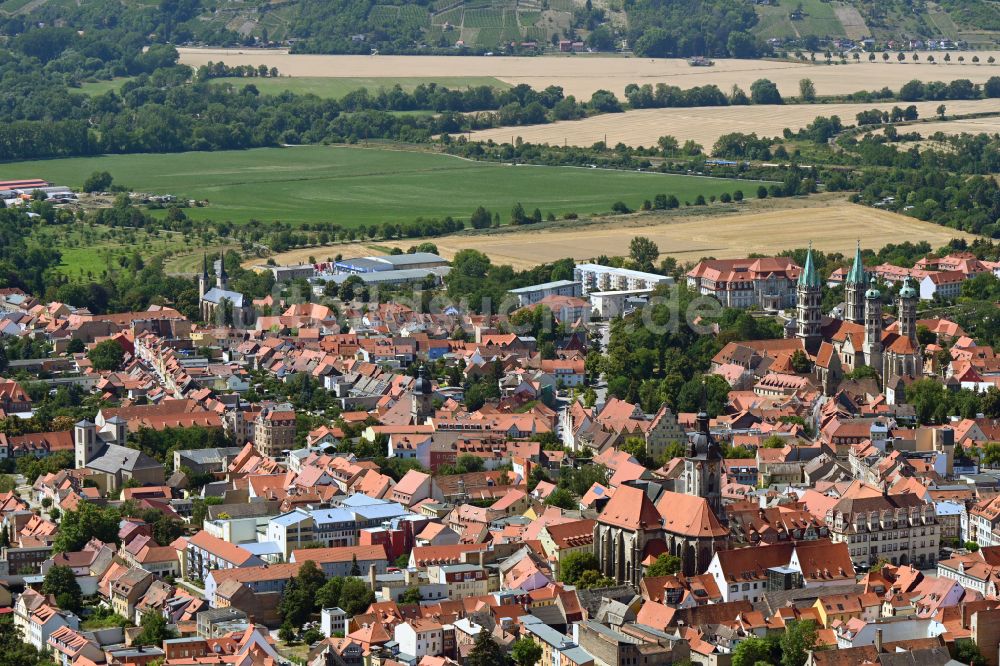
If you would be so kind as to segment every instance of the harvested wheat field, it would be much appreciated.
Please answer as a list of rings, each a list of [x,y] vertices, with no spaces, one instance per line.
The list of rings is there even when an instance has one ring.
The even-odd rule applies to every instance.
[[[512,231],[508,228],[490,233],[466,233],[424,240],[434,243],[443,257],[451,258],[461,249],[475,249],[486,253],[494,262],[524,269],[565,257],[586,260],[601,255],[627,255],[632,237],[642,235],[656,241],[662,255],[672,255],[684,262],[694,262],[705,256],[742,257],[752,252],[771,254],[782,250],[805,246],[810,241],[824,251],[852,252],[859,238],[865,248],[877,248],[900,239],[916,242],[925,240],[936,248],[957,237],[972,239],[971,235],[902,215],[847,203],[843,194],[820,194],[804,199],[749,200],[737,209],[733,207],[699,215],[648,214],[609,218],[595,222],[561,223],[555,228]],[[322,259],[340,254],[346,257],[379,254],[381,248],[397,246],[404,250],[421,240],[399,242],[383,242],[377,245],[352,243],[294,250],[274,255],[275,261],[281,265],[303,263],[311,256]],[[248,261],[245,265],[260,264],[261,259]]]
[[[991,117],[978,118],[948,121],[937,121],[899,128],[902,132],[918,131],[925,139],[938,132],[953,135],[965,133],[974,134],[987,133],[991,134],[1000,133],[1000,115]]]
[[[967,234],[905,216],[847,203],[838,198],[816,205],[741,214],[674,219],[667,218],[656,224],[654,216],[639,216],[633,224],[629,218],[620,218],[574,230],[570,229],[508,232],[489,235],[459,235],[434,239],[441,255],[451,258],[458,250],[470,248],[484,252],[496,263],[508,263],[518,268],[529,268],[538,264],[565,257],[584,260],[600,255],[628,255],[631,238],[640,235],[648,237],[657,243],[662,255],[671,255],[682,261],[693,262],[705,256],[725,257],[743,257],[752,252],[770,254],[783,250],[804,246],[810,241],[822,251],[851,253],[859,238],[865,248],[878,248],[897,239],[904,239],[914,242],[925,240],[936,248],[956,237],[972,238]]]
[[[562,86],[566,94],[588,99],[597,89],[608,89],[621,96],[627,84],[665,83],[685,88],[714,83],[727,92],[736,84],[747,90],[754,80],[767,77],[776,83],[783,95],[799,95],[799,81],[803,78],[813,79],[819,95],[843,94],[889,87],[895,90],[911,79],[950,81],[962,77],[981,84],[992,75],[1000,75],[1000,65],[986,65],[989,52],[975,52],[983,63],[971,64],[972,53],[965,53],[966,64],[927,64],[923,55],[919,64],[877,61],[828,66],[785,61],[718,59],[713,67],[690,67],[684,59],[653,59],[578,55],[561,57],[395,56],[316,55],[293,54],[280,50],[179,48],[180,62],[195,67],[214,61],[232,66],[245,65],[276,67],[282,76],[385,78],[388,86],[395,77],[495,77],[511,84],[526,83],[537,89],[552,85]]]
[[[762,137],[780,137],[784,128],[795,130],[805,127],[818,116],[838,115],[846,125],[854,125],[856,113],[875,108],[888,110],[895,106],[908,106],[904,103],[835,104],[647,109],[632,110],[621,114],[605,114],[574,121],[562,121],[549,124],[498,128],[472,132],[469,138],[480,141],[493,140],[499,143],[510,142],[513,137],[520,137],[526,142],[559,145],[589,146],[596,142],[605,140],[612,146],[620,142],[630,146],[652,146],[662,135],[672,135],[681,141],[693,139],[709,151],[720,135],[735,132],[754,133]],[[948,114],[1000,112],[1000,99],[945,102]],[[933,117],[940,102],[920,102],[915,104],[921,117]],[[952,122],[938,122],[911,126],[925,136],[938,130],[924,130],[929,125],[951,126]],[[1000,119],[988,118],[982,121],[996,126]]]

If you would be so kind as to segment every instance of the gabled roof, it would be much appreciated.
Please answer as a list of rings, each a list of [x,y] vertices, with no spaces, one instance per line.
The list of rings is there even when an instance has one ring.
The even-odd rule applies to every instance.
[[[665,491],[659,499],[656,507],[659,513],[663,516],[664,528],[672,533],[690,537],[722,537],[728,534],[727,528],[723,526],[707,501],[703,498],[669,491]]]
[[[643,490],[630,486],[624,485],[617,488],[614,494],[598,518],[600,522],[627,529],[633,531],[641,529],[660,529],[662,522],[662,518],[656,507]]]

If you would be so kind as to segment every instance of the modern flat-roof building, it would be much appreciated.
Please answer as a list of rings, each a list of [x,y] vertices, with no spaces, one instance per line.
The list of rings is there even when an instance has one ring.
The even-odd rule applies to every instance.
[[[433,253],[418,252],[410,254],[364,257],[343,259],[334,263],[336,273],[359,274],[401,270],[426,269],[448,266],[447,260]]]
[[[581,283],[583,295],[595,291],[651,289],[661,284],[673,284],[674,281],[672,277],[628,269],[589,263],[575,265],[574,280]]]
[[[316,270],[313,264],[302,264],[298,265],[259,265],[254,268],[259,272],[272,272],[276,282],[286,282],[300,278],[310,278],[315,276]]]
[[[517,297],[521,307],[534,304],[549,296],[561,296],[578,297],[582,295],[582,285],[579,281],[565,280],[560,280],[509,290],[508,293]]]
[[[602,291],[593,291],[588,294],[593,308],[601,318],[609,319],[626,314],[648,302],[648,298],[653,289],[638,289],[636,290]]]
[[[327,281],[340,285],[353,275],[357,275],[366,286],[404,284],[422,282],[429,276],[433,277],[436,284],[442,283],[444,278],[450,270],[450,266],[439,266],[441,267],[392,270],[365,273],[352,273],[322,274],[316,280],[322,283],[317,288],[319,294]]]

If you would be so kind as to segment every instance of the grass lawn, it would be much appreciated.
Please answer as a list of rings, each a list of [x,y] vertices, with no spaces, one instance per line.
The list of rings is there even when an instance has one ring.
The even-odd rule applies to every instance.
[[[434,83],[450,89],[461,89],[480,86],[488,86],[498,89],[510,88],[510,85],[492,77],[452,77],[348,78],[311,77],[244,78],[235,77],[226,77],[211,80],[212,83],[230,83],[238,88],[251,83],[263,94],[278,94],[286,91],[298,94],[314,94],[321,97],[338,99],[355,90],[366,87],[371,93],[382,88],[389,89],[398,84],[407,92],[414,90],[418,85]]]
[[[196,153],[117,155],[12,163],[3,166],[10,178],[37,177],[76,188],[94,171],[107,170],[115,177],[115,182],[135,190],[209,201],[207,207],[187,209],[188,217],[245,222],[251,219],[292,223],[324,221],[346,226],[411,221],[418,217],[453,217],[467,219],[479,204],[499,213],[505,221],[514,203],[521,202],[529,214],[537,207],[545,214],[608,212],[615,201],[623,201],[632,209],[659,193],[676,195],[681,202],[740,189],[747,193],[756,190],[756,183],[721,179],[570,167],[514,166],[474,162],[446,155],[381,148],[304,146],[296,147]]]

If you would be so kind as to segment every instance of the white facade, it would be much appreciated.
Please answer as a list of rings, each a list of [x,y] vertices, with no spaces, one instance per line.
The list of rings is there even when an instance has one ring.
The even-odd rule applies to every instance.
[[[395,628],[394,637],[398,644],[401,653],[414,656],[418,659],[428,655],[437,657],[443,650],[443,627],[436,623],[417,620],[399,624]]]
[[[574,279],[582,284],[582,294],[588,294],[593,291],[606,291],[639,290],[652,289],[661,284],[674,284],[672,277],[621,268],[596,264],[587,263],[576,265],[574,272]]]

